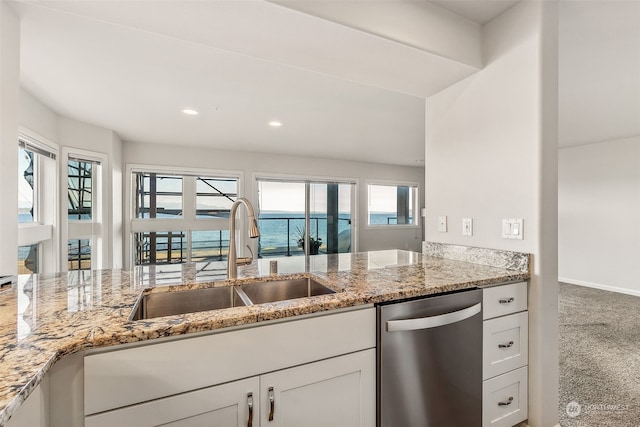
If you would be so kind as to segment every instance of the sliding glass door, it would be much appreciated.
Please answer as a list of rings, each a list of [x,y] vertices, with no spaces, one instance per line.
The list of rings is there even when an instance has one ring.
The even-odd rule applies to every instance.
[[[258,179],[259,224],[261,233],[259,245],[259,257],[309,255],[351,252],[353,239],[354,198],[355,184],[351,182],[328,182],[300,180],[288,180]]]

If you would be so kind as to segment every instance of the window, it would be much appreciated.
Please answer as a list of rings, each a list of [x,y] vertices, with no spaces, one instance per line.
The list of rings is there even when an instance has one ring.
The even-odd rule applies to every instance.
[[[91,239],[75,239],[68,241],[68,265],[67,267],[69,271],[76,270],[91,270]]]
[[[281,256],[289,256],[309,254],[350,252],[352,247],[353,206],[355,206],[355,184],[350,182],[326,182],[262,178],[257,181],[259,197],[259,216],[258,220],[260,229],[258,257]],[[305,250],[307,223],[309,232],[308,237],[309,249]]]
[[[416,184],[399,185],[381,184],[368,184],[368,226],[377,226],[417,226],[417,193],[418,189]]]
[[[107,252],[108,240],[105,229],[110,206],[102,200],[103,183],[107,182],[106,176],[108,173],[107,156],[104,154],[75,149],[63,149],[63,155],[66,165],[66,173],[61,178],[65,189],[66,207],[61,207],[62,229],[62,243],[61,248],[64,258],[61,266],[63,271],[84,270],[94,270],[103,268],[109,265]]]
[[[36,173],[38,164],[38,156],[32,151],[25,149],[23,144],[18,150],[18,209],[18,223],[31,223],[36,222],[36,186],[38,185]]]
[[[150,173],[140,173],[136,175],[136,218],[178,218],[182,217],[182,177],[173,175]]]
[[[93,181],[93,172],[94,168],[92,162],[78,159],[70,158],[68,162],[68,171],[67,175],[68,179],[68,220],[91,220],[93,217],[93,208],[92,195],[94,190]]]
[[[23,129],[19,132],[18,147],[18,224],[18,273],[23,274],[50,272],[56,270],[56,255],[54,237],[56,197],[56,156],[53,144],[40,141],[45,139]]]
[[[238,196],[239,176],[225,176],[226,174],[158,172],[131,167],[133,203],[131,226],[131,259],[134,265],[161,264],[172,264],[189,262],[226,261],[229,242],[229,216],[231,207]]]

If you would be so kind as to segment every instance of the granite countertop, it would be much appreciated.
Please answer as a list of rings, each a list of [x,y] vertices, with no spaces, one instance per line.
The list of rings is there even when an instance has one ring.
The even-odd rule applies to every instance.
[[[279,258],[279,277],[310,276],[338,292],[334,294],[250,306],[164,317],[150,320],[128,321],[131,311],[142,292],[168,292],[179,289],[230,285],[250,281],[258,277],[269,277],[269,259],[262,259],[238,268],[238,279],[230,281],[225,280],[226,262],[139,267],[132,272],[119,270],[80,271],[51,275],[19,276],[18,283],[0,290],[0,426],[4,426],[8,419],[39,383],[50,367],[61,357],[87,349],[248,324],[346,307],[375,303],[529,278],[528,265],[525,270],[490,266],[432,256],[406,251],[391,250],[351,254],[320,255],[308,257]]]

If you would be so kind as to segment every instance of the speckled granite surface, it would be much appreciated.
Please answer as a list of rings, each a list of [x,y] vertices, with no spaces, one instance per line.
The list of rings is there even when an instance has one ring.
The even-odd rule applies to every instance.
[[[279,277],[313,276],[318,281],[337,291],[333,294],[250,306],[172,316],[140,321],[128,321],[131,311],[142,292],[171,292],[179,289],[229,285],[251,281],[258,277],[269,277],[269,259],[255,261],[252,265],[238,267],[238,280],[225,281],[225,264],[220,262],[184,265],[155,266],[139,268],[132,272],[116,270],[20,277],[17,284],[0,291],[0,426],[4,426],[6,422],[56,360],[66,355],[90,348],[113,345],[259,322],[345,307],[400,299],[508,281],[529,279],[528,271],[505,269],[435,257],[426,257],[418,253],[392,250],[362,253],[279,258]]]
[[[526,272],[530,272],[530,254],[510,251],[492,249],[432,242],[423,242],[422,247],[423,255],[485,265],[501,268],[512,269]]]

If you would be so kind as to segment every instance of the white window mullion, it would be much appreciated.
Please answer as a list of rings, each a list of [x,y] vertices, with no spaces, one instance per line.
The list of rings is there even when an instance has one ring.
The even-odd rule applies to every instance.
[[[193,176],[184,176],[183,179],[183,223],[186,227],[182,230],[186,233],[186,262],[191,262],[192,244],[192,228],[187,225],[190,223],[194,223],[196,216],[196,178]]]
[[[191,221],[195,220],[196,216],[196,198],[195,177],[191,176],[183,176],[183,219],[186,221]]]

